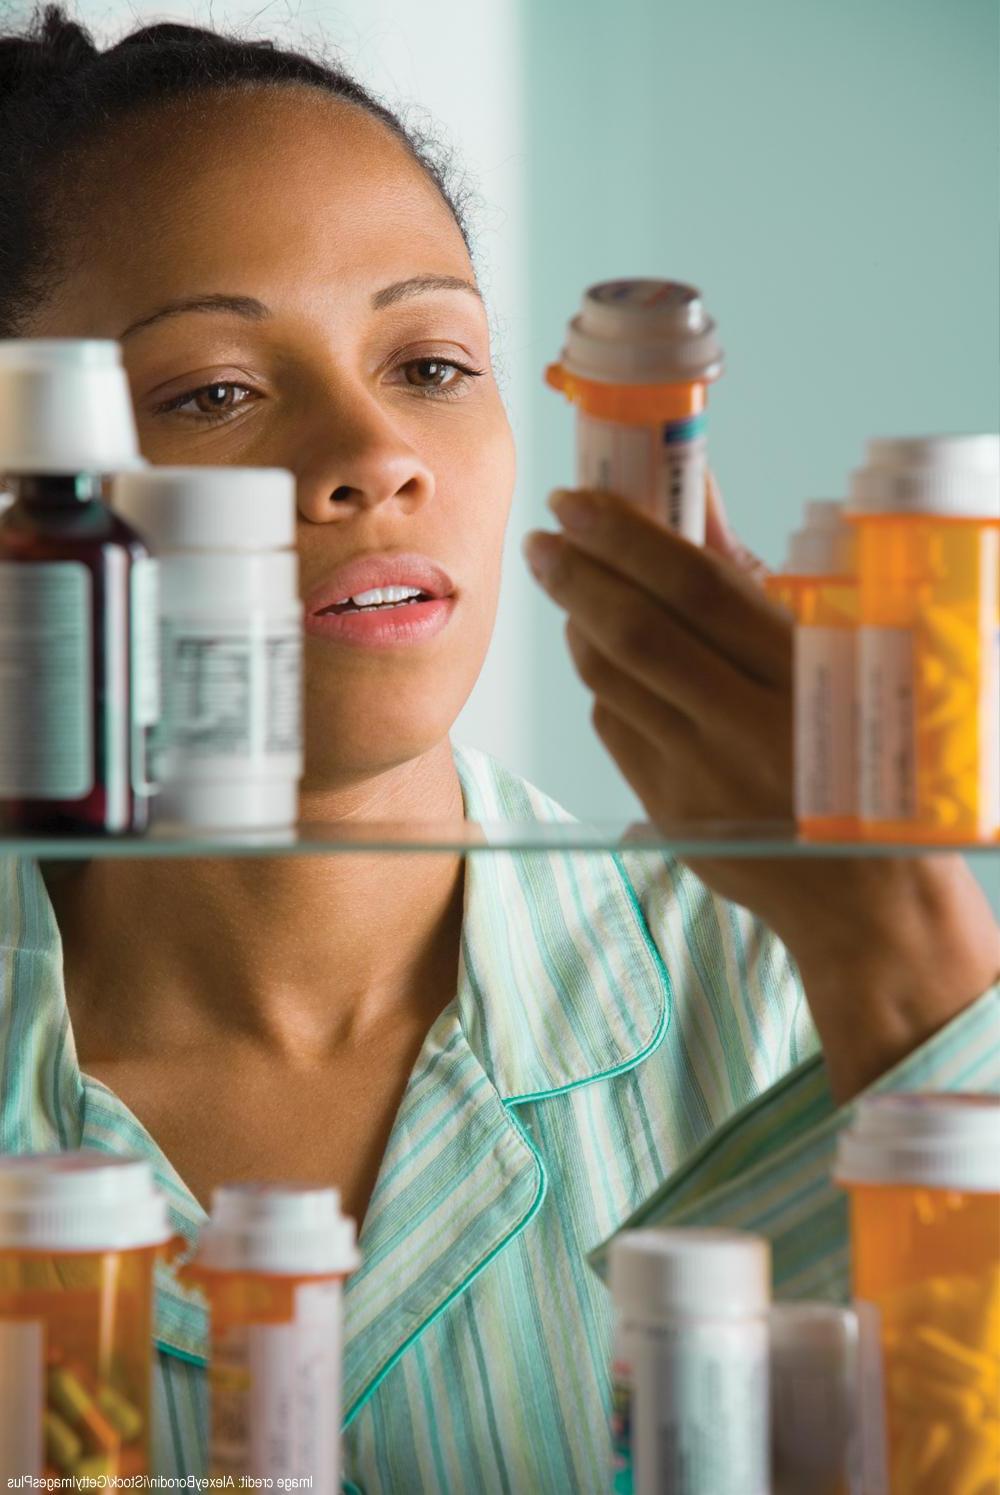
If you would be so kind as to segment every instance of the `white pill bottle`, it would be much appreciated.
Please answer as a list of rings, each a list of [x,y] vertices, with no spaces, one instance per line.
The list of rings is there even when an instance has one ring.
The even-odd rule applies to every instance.
[[[181,1279],[202,1290],[209,1307],[211,1353],[208,1376],[210,1399],[210,1475],[220,1483],[263,1482],[263,1488],[277,1490],[281,1480],[296,1480],[314,1495],[341,1495],[342,1357],[343,1351],[342,1282],[359,1264],[354,1221],[342,1214],[338,1190],[291,1184],[243,1183],[213,1189],[211,1214],[200,1235],[195,1257],[180,1269]]]
[[[626,279],[596,284],[586,291],[579,312],[570,322],[560,360],[545,369],[546,382],[565,396],[577,409],[577,486],[617,493],[697,545],[704,544],[706,528],[706,419],[708,386],[723,372],[723,353],[697,288],[678,282],[653,279]]]
[[[610,1256],[610,1284],[615,1310],[615,1345],[613,1371],[613,1495],[770,1495],[769,1367],[770,1249],[766,1240],[745,1233],[693,1228],[626,1230],[613,1240]]]
[[[298,784],[302,771],[302,605],[298,595],[298,559],[294,549],[296,514],[294,477],[286,470],[204,466],[185,468],[155,467],[119,474],[113,484],[113,508],[140,527],[160,563],[162,719],[154,740],[152,777],[160,787],[154,803],[154,821],[198,828],[263,829],[290,827],[297,818]]]

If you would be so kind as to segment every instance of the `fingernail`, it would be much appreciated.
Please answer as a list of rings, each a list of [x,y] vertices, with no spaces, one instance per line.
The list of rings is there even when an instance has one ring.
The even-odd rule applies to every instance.
[[[535,531],[527,535],[522,543],[522,551],[532,572],[538,580],[544,584],[554,575],[560,558],[561,544],[558,536],[544,532]]]
[[[598,507],[589,493],[578,490],[568,490],[556,489],[549,496],[549,507],[566,530],[580,531],[594,527],[599,516]]]

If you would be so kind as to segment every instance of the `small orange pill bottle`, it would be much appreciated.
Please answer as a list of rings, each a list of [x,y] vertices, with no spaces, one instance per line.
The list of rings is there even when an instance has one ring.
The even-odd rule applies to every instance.
[[[708,385],[722,374],[723,352],[698,290],[690,285],[660,279],[625,279],[595,284],[585,292],[581,308],[569,325],[561,359],[546,368],[545,380],[577,408],[576,486],[617,493],[694,543],[704,544],[706,520],[706,414]]]
[[[210,1475],[267,1481],[267,1489],[286,1478],[301,1479],[313,1495],[339,1495],[341,1488],[341,1442],[342,1282],[358,1264],[354,1222],[342,1214],[337,1189],[247,1182],[213,1190],[211,1216],[202,1231],[194,1259],[180,1270],[183,1279],[201,1288],[208,1301],[210,1320]]]
[[[861,832],[869,839],[947,842],[995,840],[1000,826],[1000,435],[972,435],[931,438],[878,439],[868,442],[866,465],[852,474],[849,513],[857,526],[860,603],[859,656],[859,769]]]
[[[767,593],[786,608],[795,620],[793,701],[794,713],[795,813],[801,833],[815,839],[842,839],[857,836],[857,716],[856,651],[858,608],[855,527],[846,521],[843,502],[817,499],[806,503],[803,526],[791,535],[786,567],[765,579]]]
[[[149,1163],[88,1150],[0,1158],[0,1482],[20,1476],[113,1478],[147,1474],[149,1462],[154,1266],[169,1240],[166,1199],[156,1189]]]
[[[859,1101],[854,1122],[840,1138],[836,1176],[850,1193],[853,1290],[856,1299],[874,1305],[880,1317],[892,1495],[990,1495],[1000,1487],[1000,1096],[964,1094],[881,1094]]]

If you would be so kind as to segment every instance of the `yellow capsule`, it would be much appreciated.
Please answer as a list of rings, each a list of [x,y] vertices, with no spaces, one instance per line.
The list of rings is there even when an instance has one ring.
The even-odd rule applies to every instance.
[[[103,1455],[92,1455],[80,1460],[76,1465],[73,1472],[78,1479],[91,1478],[112,1475],[117,1472],[117,1459],[112,1455],[105,1454]]]
[[[933,1495],[935,1482],[939,1476],[939,1466],[951,1443],[951,1431],[945,1423],[925,1424],[914,1422],[907,1429],[894,1452],[893,1463],[893,1481],[895,1488],[913,1495]]]
[[[907,1410],[950,1419],[958,1419],[970,1425],[976,1424],[986,1408],[985,1399],[978,1391],[943,1382],[927,1375],[903,1363],[899,1363],[889,1372],[889,1387],[891,1400]]]
[[[988,1435],[970,1432],[954,1445],[953,1456],[948,1460],[947,1482],[941,1489],[951,1495],[994,1495],[1000,1483],[1000,1464],[996,1441]]]
[[[925,1325],[915,1331],[912,1346],[912,1358],[919,1370],[926,1375],[978,1390],[985,1395],[997,1384],[999,1367],[991,1357],[968,1347],[951,1335],[936,1327]]]
[[[66,1367],[56,1367],[49,1371],[47,1382],[49,1398],[59,1413],[70,1423],[74,1425],[84,1420],[93,1409],[93,1401],[75,1374]]]
[[[42,1421],[46,1455],[54,1464],[67,1473],[71,1472],[82,1451],[82,1442],[63,1418],[53,1411],[47,1409],[43,1412]]]
[[[981,1280],[981,1287],[971,1315],[969,1340],[976,1348],[987,1350],[996,1358],[1000,1358],[1000,1267],[993,1267]]]
[[[96,1396],[98,1406],[124,1441],[128,1442],[138,1437],[142,1430],[143,1424],[142,1414],[127,1398],[110,1386],[103,1385],[98,1388]]]

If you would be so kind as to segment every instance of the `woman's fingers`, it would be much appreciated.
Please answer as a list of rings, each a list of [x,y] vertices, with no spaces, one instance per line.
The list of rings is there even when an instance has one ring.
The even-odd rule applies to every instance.
[[[550,504],[575,550],[626,576],[672,612],[692,637],[716,649],[749,677],[765,683],[789,681],[791,665],[790,632],[787,617],[762,594],[757,584],[730,560],[692,544],[646,516],[633,505],[614,495],[583,490],[557,490]]]
[[[597,705],[611,709],[660,750],[675,755],[682,751],[689,751],[698,740],[697,731],[691,717],[620,669],[587,639],[571,620],[566,627],[566,637],[572,659],[581,679],[593,693]]]
[[[663,800],[664,783],[667,771],[665,758],[651,742],[629,722],[615,712],[611,707],[598,702],[594,707],[592,718],[595,731],[649,814],[663,830],[668,830],[678,817],[676,809],[664,811]]]
[[[726,730],[726,724],[753,710],[763,689],[734,667],[719,650],[703,642],[653,596],[557,535],[539,533],[531,537],[528,555],[532,569],[555,602],[566,609],[580,635],[610,662],[701,725]]]

